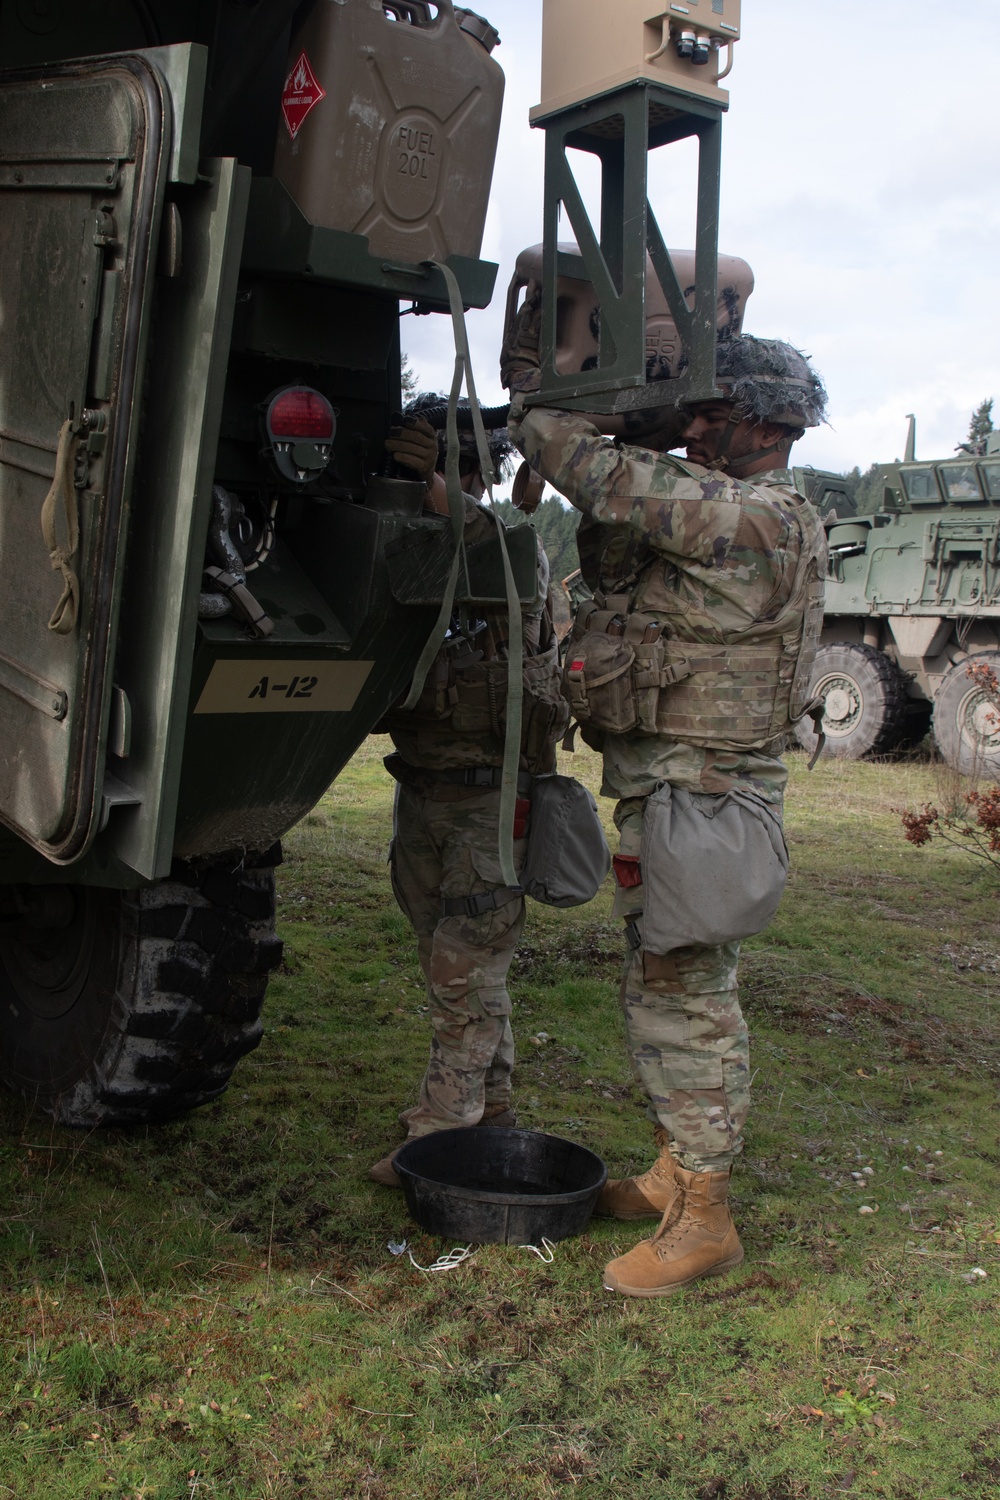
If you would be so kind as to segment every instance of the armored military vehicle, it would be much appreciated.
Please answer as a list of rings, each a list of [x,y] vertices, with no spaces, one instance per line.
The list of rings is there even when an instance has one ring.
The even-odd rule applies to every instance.
[[[408,680],[438,613],[455,546],[449,521],[422,514],[422,486],[383,474],[383,443],[400,402],[399,310],[447,311],[446,263],[468,308],[488,303],[497,267],[477,259],[503,88],[490,24],[448,0],[112,0],[0,0],[0,362],[0,1077],[67,1124],[159,1120],[215,1097],[259,1036],[263,988],[282,951],[274,933],[274,871],[281,835],[311,807]],[[456,597],[504,599],[498,557],[470,555]],[[336,152],[337,191],[324,191],[324,153]],[[526,598],[533,588],[534,547],[520,564]]]
[[[830,559],[824,626],[812,686],[825,700],[826,754],[851,759],[890,753],[919,744],[931,726],[943,758],[962,774],[1000,771],[1000,726],[985,690],[969,669],[983,665],[1000,674],[1000,433],[990,436],[987,453],[925,463],[913,457],[912,429],[907,460],[882,467],[882,506],[874,515],[852,516],[837,505],[827,519]],[[813,749],[816,737],[809,720],[798,731],[802,744]]]

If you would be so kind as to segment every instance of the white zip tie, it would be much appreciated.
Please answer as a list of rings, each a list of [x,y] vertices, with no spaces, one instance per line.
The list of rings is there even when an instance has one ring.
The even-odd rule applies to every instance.
[[[473,1252],[470,1245],[453,1247],[451,1251],[441,1255],[435,1262],[426,1267],[420,1265],[414,1257],[407,1241],[389,1242],[387,1247],[391,1254],[397,1257],[406,1254],[414,1268],[425,1274],[451,1270],[473,1256]]]
[[[551,1264],[554,1260],[555,1256],[553,1243],[543,1236],[541,1243],[542,1248],[532,1244],[522,1244],[518,1248],[531,1251],[545,1264]]]

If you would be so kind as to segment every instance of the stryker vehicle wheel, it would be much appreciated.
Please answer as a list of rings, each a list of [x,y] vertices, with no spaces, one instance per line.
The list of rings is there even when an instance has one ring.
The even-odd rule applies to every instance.
[[[178,865],[171,876],[143,890],[123,892],[68,885],[0,888],[0,1078],[67,1126],[162,1121],[209,1101],[223,1092],[238,1060],[257,1045],[262,1033],[260,1014],[269,971],[281,960],[281,944],[274,934],[274,870]]]
[[[817,652],[812,681],[812,695],[822,695],[825,704],[823,722],[826,739],[824,754],[837,758],[857,759],[890,753],[900,748],[907,738],[908,723],[905,679],[895,663],[875,648],[856,643],[839,643],[820,647]],[[804,719],[796,728],[796,738],[810,752],[815,748],[816,736],[811,719]]]
[[[1000,771],[1000,720],[984,687],[970,675],[970,668],[986,667],[1000,679],[1000,653],[988,651],[974,654],[951,666],[944,676],[934,702],[933,727],[935,740],[945,761],[962,775],[988,774],[995,775]]]

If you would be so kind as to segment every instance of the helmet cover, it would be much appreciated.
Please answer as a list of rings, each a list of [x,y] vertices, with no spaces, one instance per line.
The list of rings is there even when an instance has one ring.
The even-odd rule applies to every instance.
[[[756,423],[776,423],[799,429],[818,426],[825,420],[827,395],[822,382],[803,353],[786,342],[744,334],[719,341],[717,348],[716,383],[724,393],[723,399],[733,402],[741,413]]]

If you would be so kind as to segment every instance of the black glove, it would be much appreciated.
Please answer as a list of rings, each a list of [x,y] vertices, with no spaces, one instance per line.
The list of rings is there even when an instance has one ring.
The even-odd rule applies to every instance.
[[[439,457],[437,434],[422,417],[409,416],[404,419],[402,427],[393,427],[385,444],[386,449],[395,461],[414,471],[416,477],[422,479],[428,484],[432,481]]]

